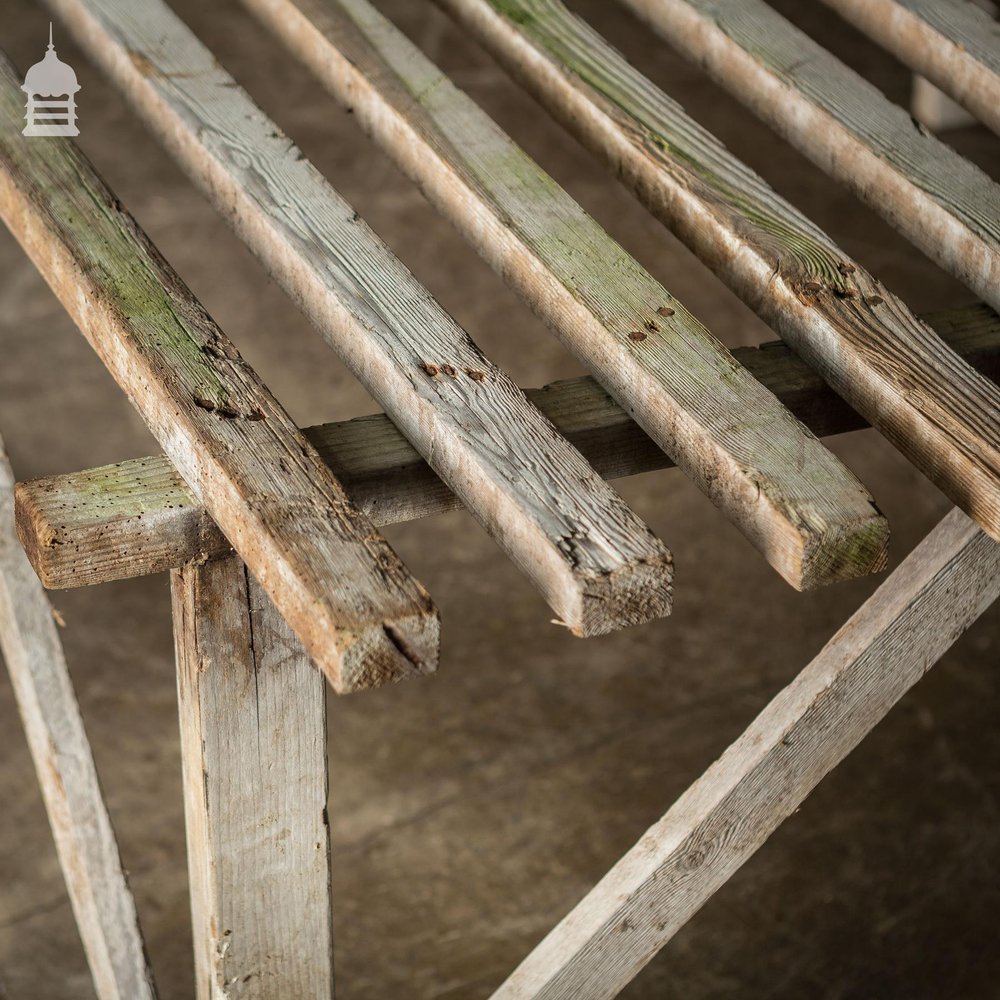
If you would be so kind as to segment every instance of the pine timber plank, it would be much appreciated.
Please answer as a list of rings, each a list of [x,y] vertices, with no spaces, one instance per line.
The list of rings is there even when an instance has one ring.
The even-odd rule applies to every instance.
[[[882,93],[761,0],[620,0],[686,57],[693,61],[830,176],[841,182],[930,257],[994,307],[1000,306],[1000,185],[917,123],[905,109],[891,103]]]
[[[228,551],[227,541],[164,456],[125,461],[114,465],[17,484],[18,532],[33,565],[48,588],[69,588],[162,571]],[[354,503],[380,526],[460,508],[461,504],[383,414],[310,428],[304,432],[344,485]],[[592,379],[585,377],[555,383],[527,394],[604,477],[613,479],[671,466],[670,460]],[[742,365],[818,435],[828,435],[863,428],[866,423],[780,341],[757,348],[738,348],[733,354]],[[1000,316],[983,305],[926,315],[927,320],[960,356],[994,381],[1000,381]]]
[[[898,299],[709,134],[558,0],[435,0],[471,31],[564,125],[607,162],[653,212],[796,350],[830,385],[993,537],[1000,538],[1000,391],[961,361]],[[982,209],[989,217],[993,189],[983,192],[972,183],[969,197],[983,197]],[[690,7],[681,0],[669,0],[656,10]],[[964,167],[956,170],[956,184],[964,184]],[[733,6],[725,2],[715,5],[728,14]]]
[[[1000,135],[1000,22],[977,3],[966,0],[823,0],[834,10],[915,71],[928,79],[991,129]]]
[[[173,570],[171,579],[195,963],[197,1000],[330,1000],[334,994],[327,786],[328,781],[325,686],[300,644],[237,556]]]
[[[723,756],[704,773],[525,960],[493,996],[493,1000],[605,1000],[618,994],[666,943],[799,806],[809,793],[872,729],[1000,594],[1000,545],[954,508],[852,617],[789,686],[779,693]]]
[[[877,571],[883,567],[889,527],[856,477],[746,372],[711,334],[450,80],[366,0],[245,0],[245,4],[303,60],[337,99],[353,110],[359,122],[495,269],[508,281],[617,401],[752,541],[784,578],[800,590]]]
[[[108,74],[155,133],[409,439],[503,549],[539,589],[561,621],[579,635],[593,635],[656,618],[670,612],[672,568],[669,551],[463,331],[176,16],[158,0],[138,5],[120,0],[54,0],[49,4],[81,45]]]
[[[155,989],[145,952],[135,906],[122,865],[117,844],[52,613],[42,587],[22,551],[14,531],[14,478],[0,437],[0,643],[31,752],[73,910],[99,1000],[155,1000]]]
[[[351,507],[342,488],[281,407],[71,142],[51,139],[26,141],[17,129],[23,97],[18,78],[5,58],[0,61],[0,214],[198,498],[212,514],[338,690],[375,685],[436,668],[439,622],[428,594],[411,576],[367,518]]]

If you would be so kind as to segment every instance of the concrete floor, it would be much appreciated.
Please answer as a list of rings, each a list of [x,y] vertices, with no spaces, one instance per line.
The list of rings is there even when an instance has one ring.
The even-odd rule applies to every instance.
[[[675,551],[677,607],[669,620],[585,643],[552,626],[547,608],[468,516],[448,514],[386,532],[441,607],[445,627],[441,671],[432,679],[330,702],[337,978],[343,1000],[483,998],[798,671],[876,584],[868,580],[809,595],[794,594],[680,474],[668,471],[620,483],[623,494]],[[995,920],[1000,903],[1000,729],[997,725],[1000,616],[994,608],[622,995],[631,999],[984,998],[1000,996]],[[172,652],[166,579],[160,577],[52,595],[66,622],[64,641],[164,1000],[191,996],[192,978]],[[577,373],[571,359],[317,86],[232,0],[215,4],[177,0],[178,11],[493,357],[526,386]],[[164,252],[300,423],[369,413],[375,406],[57,26],[58,50],[79,72],[81,144]],[[150,437],[12,239],[0,231],[0,421],[19,479],[71,470],[155,451]],[[770,339],[769,332],[473,46],[423,0],[386,0],[381,5],[730,346]],[[639,65],[918,310],[970,302],[970,296],[613,5],[589,0],[578,7]],[[79,1000],[93,996],[7,677],[0,671],[0,998]],[[893,566],[947,510],[945,499],[872,431],[830,442],[872,488],[893,526]],[[815,4],[777,4],[901,103],[908,96],[908,73]],[[0,41],[22,70],[43,54],[47,18],[27,0],[0,0]],[[964,154],[995,170],[1000,143],[980,128],[950,136]]]

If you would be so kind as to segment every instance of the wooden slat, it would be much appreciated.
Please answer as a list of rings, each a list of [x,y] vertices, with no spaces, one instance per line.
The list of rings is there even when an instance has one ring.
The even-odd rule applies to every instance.
[[[778,694],[743,734],[610,871],[528,957],[493,996],[493,1000],[602,1000],[615,996],[716,891],[742,866],[807,795],[868,733],[1000,594],[1000,546],[954,508],[792,683]]]
[[[668,550],[481,351],[173,13],[158,0],[137,5],[123,0],[55,0],[49,5],[62,17],[82,46],[110,75],[176,158],[314,323],[409,440],[545,596],[559,618],[577,634],[591,635],[658,617],[670,611],[671,564]]]
[[[907,65],[930,80],[995,132],[1000,133],[1000,23],[978,4],[969,0],[823,0],[832,8]]]
[[[236,555],[174,571],[171,577],[197,995],[200,1000],[329,1000],[334,995],[327,790],[328,777],[324,683],[288,627]]]
[[[352,508],[341,487],[299,430],[71,142],[53,139],[26,141],[18,130],[23,94],[11,65],[0,56],[0,213],[193,491],[211,513],[339,691],[380,683],[436,667],[439,619],[428,596],[365,517]]]
[[[58,856],[99,1000],[153,1000],[156,994],[145,954],[134,901],[129,889],[90,748],[49,603],[14,533],[14,479],[0,438],[0,649],[6,662],[56,844]]]
[[[1000,538],[1000,390],[976,374],[871,275],[848,257],[819,229],[780,197],[593,31],[556,0],[437,0],[438,4],[459,18],[564,124],[610,164],[631,189],[840,394],[991,535]],[[716,5],[722,14],[744,22],[726,1]],[[689,7],[680,0],[665,0],[662,10]],[[991,193],[983,194],[982,208],[989,212]],[[956,171],[956,181],[963,184],[963,170]],[[970,198],[982,192],[972,183]]]
[[[366,0],[244,0],[314,72],[495,269],[510,282],[611,395],[744,532],[787,581],[801,590],[871,572],[883,567],[888,526],[855,476],[748,374],[722,345],[451,81]]]
[[[161,456],[122,462],[115,465],[18,484],[17,492],[18,530],[33,565],[48,588],[75,587],[170,569],[192,560],[222,554],[228,549],[225,538],[188,490],[168,460]],[[305,432],[345,486],[353,502],[379,525],[398,522],[458,508],[460,503],[384,415],[374,415],[312,428]],[[527,394],[607,479],[669,467],[670,460],[589,377],[559,382]],[[774,342],[758,348],[737,348],[735,358],[817,434],[833,434],[864,427],[865,423],[781,342]],[[989,307],[977,306],[926,317],[957,352],[994,381],[1000,380],[1000,318]]]
[[[991,305],[1000,306],[1000,188],[985,173],[915,123],[907,111],[889,102],[878,90],[760,0],[620,0],[685,56],[692,60],[828,174],[839,180],[922,250]]]

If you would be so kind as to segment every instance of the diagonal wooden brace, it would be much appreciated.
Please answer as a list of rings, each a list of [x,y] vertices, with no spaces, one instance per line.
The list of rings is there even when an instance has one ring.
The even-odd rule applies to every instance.
[[[719,888],[742,866],[818,784],[870,731],[1000,594],[1000,547],[956,508],[929,534],[790,685],[778,694],[736,742],[707,770],[524,961],[494,995],[493,1000],[603,1000],[616,996]]]

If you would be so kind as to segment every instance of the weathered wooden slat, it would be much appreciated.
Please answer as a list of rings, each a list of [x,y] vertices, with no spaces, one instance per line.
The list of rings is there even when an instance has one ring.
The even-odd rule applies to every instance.
[[[574,354],[636,421],[745,533],[786,580],[800,590],[872,572],[883,567],[889,527],[856,477],[746,372],[723,346],[447,77],[366,0],[244,0],[249,7],[310,66],[335,97],[354,110],[358,120],[493,267],[524,297]]]
[[[230,557],[173,571],[171,576],[197,995],[200,1000],[329,1000],[334,995],[327,785],[325,686],[300,644],[237,556]]]
[[[620,0],[682,53],[692,60],[828,174],[840,181],[923,251],[994,307],[1000,306],[1000,187],[977,167],[915,123],[907,111],[891,103],[881,92],[760,0]]]
[[[0,644],[23,723],[72,906],[99,1000],[154,1000],[155,990],[145,954],[133,896],[129,889],[90,748],[49,603],[14,533],[14,479],[0,438]]]
[[[97,63],[105,69],[173,155],[296,302],[427,461],[540,590],[563,623],[579,634],[591,635],[665,615],[670,607],[671,562],[668,550],[462,330],[173,13],[158,0],[137,5],[123,0],[54,0],[50,4]]]
[[[752,855],[818,784],[870,731],[1000,594],[1000,546],[954,508],[789,686],[779,693],[735,743],[706,771],[525,960],[493,996],[493,1000],[605,1000],[618,994],[653,956]]]
[[[780,197],[591,29],[556,0],[437,0],[438,4],[460,19],[565,125],[608,162],[629,187],[840,394],[991,535],[1000,539],[1000,390],[972,370],[871,275],[849,258],[819,229]],[[742,24],[747,18],[722,1],[718,10]],[[689,9],[684,0],[667,0],[655,10]],[[981,207],[989,213],[991,192],[985,192]],[[704,34],[715,39],[716,29],[704,27]],[[963,184],[963,170],[957,170],[956,184]],[[970,198],[980,190],[972,183]]]
[[[162,571],[227,551],[226,539],[187,488],[168,460],[161,456],[123,462],[115,465],[18,484],[17,492],[18,530],[34,567],[48,588],[67,588]],[[384,415],[372,415],[304,431],[344,485],[354,503],[379,525],[405,521],[462,506]],[[669,459],[591,378],[562,381],[527,394],[605,478],[616,478],[671,466]],[[735,350],[736,359],[818,435],[834,434],[866,426],[862,420],[781,342]],[[979,305],[926,317],[960,356],[995,381],[1000,381],[1000,320],[991,308]]]
[[[23,95],[13,68],[0,56],[0,213],[195,494],[236,547],[338,690],[376,684],[435,668],[438,650],[438,616],[426,592],[411,576],[368,519],[352,507],[336,480],[281,407],[71,142],[51,139],[26,141],[18,129]]]
[[[969,0],[824,0],[828,5],[911,68],[926,77],[991,129],[1000,135],[1000,23],[978,4]]]

